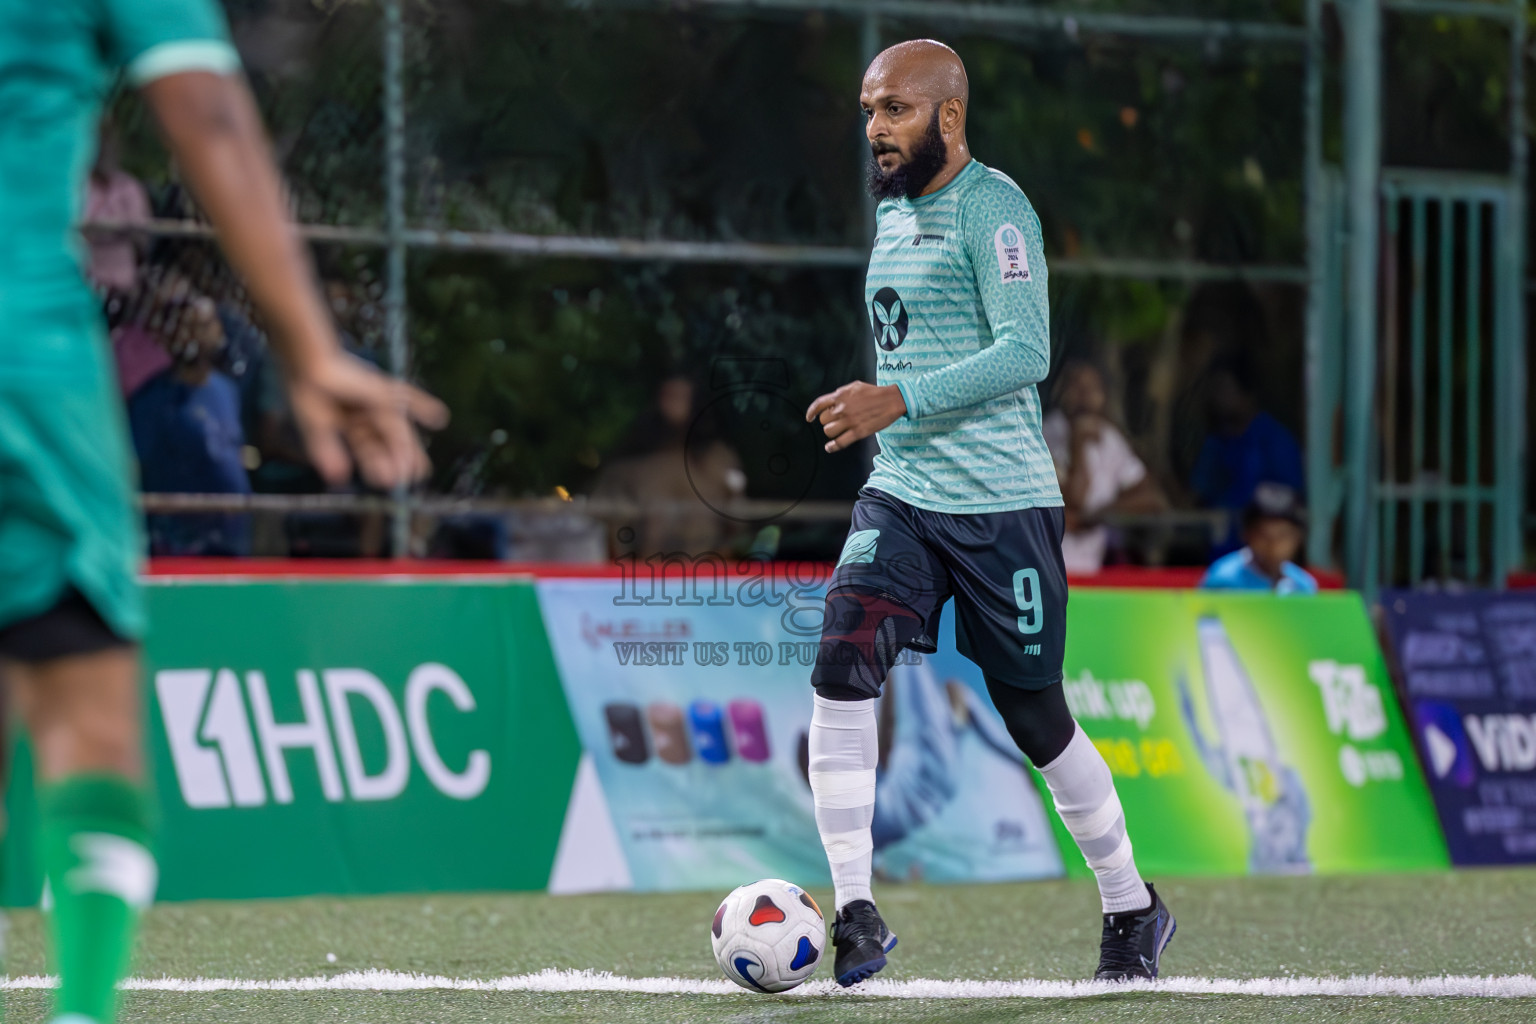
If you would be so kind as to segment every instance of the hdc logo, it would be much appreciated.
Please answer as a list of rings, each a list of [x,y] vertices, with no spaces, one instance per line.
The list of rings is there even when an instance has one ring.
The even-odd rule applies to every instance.
[[[446,765],[433,738],[426,708],[434,692],[443,693],[460,713],[474,712],[477,704],[467,685],[451,668],[430,662],[413,669],[405,686],[403,714],[382,680],[358,667],[296,672],[296,688],[303,715],[299,722],[276,722],[268,681],[262,671],[245,672],[244,683],[233,669],[181,669],[157,671],[154,682],[175,771],[185,803],[195,809],[264,806],[270,799],[282,805],[293,802],[293,790],[285,752],[305,748],[315,756],[323,796],[330,802],[389,800],[401,794],[408,783],[412,755],[434,787],[453,799],[471,800],[485,790],[490,774],[490,754],[484,750],[471,750],[461,772]],[[370,774],[365,766],[357,736],[353,697],[366,702],[382,728],[386,754],[382,768]]]

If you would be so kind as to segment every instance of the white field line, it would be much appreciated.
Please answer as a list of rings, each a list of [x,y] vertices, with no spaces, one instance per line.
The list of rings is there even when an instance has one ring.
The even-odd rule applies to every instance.
[[[1439,997],[1536,998],[1536,978],[1530,975],[1409,977],[1357,975],[1345,977],[1290,977],[1237,979],[1170,977],[1154,982],[1111,983],[1084,981],[1034,980],[997,981],[872,980],[848,991],[827,980],[813,981],[784,995],[791,997],[853,996],[892,999],[1077,999],[1117,993],[1228,995],[1263,997]],[[122,984],[123,990],[192,993],[225,992],[391,992],[436,990],[486,992],[601,992],[668,995],[749,995],[745,990],[726,980],[703,980],[665,977],[631,978],[603,972],[548,969],[538,973],[487,979],[469,979],[369,969],[315,977],[270,980],[222,979],[130,978]],[[36,990],[56,987],[55,977],[27,976],[0,980],[0,990]]]

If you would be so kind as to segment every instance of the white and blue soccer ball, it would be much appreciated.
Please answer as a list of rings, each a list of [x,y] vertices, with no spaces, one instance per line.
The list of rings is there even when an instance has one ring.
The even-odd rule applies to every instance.
[[[714,955],[725,976],[748,990],[771,993],[783,992],[802,984],[814,973],[822,958],[826,940],[826,927],[821,911],[812,897],[799,887],[780,879],[765,879],[734,889],[719,906],[710,928]]]

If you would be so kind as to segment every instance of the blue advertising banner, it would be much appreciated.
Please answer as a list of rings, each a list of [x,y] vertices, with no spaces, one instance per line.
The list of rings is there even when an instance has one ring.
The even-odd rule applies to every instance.
[[[1388,591],[1381,597],[1401,674],[1401,686],[1454,864],[1468,865],[1536,862],[1536,596],[1513,593],[1437,594]]]
[[[728,889],[756,877],[784,877],[805,885],[826,884],[829,871],[816,829],[806,767],[812,692],[809,681],[820,630],[823,584],[764,590],[764,580],[746,580],[688,604],[659,594],[648,600],[614,579],[540,580],[536,590],[577,733],[593,764],[633,888],[640,890]],[[1059,847],[1029,770],[991,706],[978,670],[956,653],[948,615],[940,655],[909,658],[893,670],[879,708],[882,753],[874,827],[876,873],[881,878],[969,881],[1058,877],[1064,872]]]

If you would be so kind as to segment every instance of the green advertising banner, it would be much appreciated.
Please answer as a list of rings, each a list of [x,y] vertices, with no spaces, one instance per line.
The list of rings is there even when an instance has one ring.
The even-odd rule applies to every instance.
[[[531,583],[458,580],[166,583],[148,587],[154,631],[146,647],[147,734],[161,812],[159,899],[272,897],[324,893],[543,888],[548,881],[581,752],[555,671]],[[30,857],[28,800],[14,804],[17,833],[8,844],[8,895],[13,903],[35,903],[40,878]],[[22,763],[13,792],[30,793],[30,769]]]
[[[1112,768],[1141,870],[1148,875],[1401,871],[1447,867],[1447,850],[1365,609],[1358,594],[1342,593],[1303,598],[1197,592],[1084,590],[1070,598],[1065,687],[1071,709]],[[1071,874],[1090,874],[1073,843],[1056,822]]]
[[[605,664],[606,622],[562,605],[546,624],[532,582],[468,579],[168,582],[148,587],[155,630],[146,647],[146,733],[160,808],[160,900],[480,889],[577,891],[643,886],[647,878],[615,827],[636,808],[614,775],[635,765],[608,765],[620,705],[573,667],[595,642],[605,686],[636,683],[636,673]],[[1310,597],[1082,589],[1070,598],[1065,690],[1071,708],[1114,772],[1141,868],[1149,876],[1421,870],[1448,867],[1445,844],[1363,605],[1354,593]],[[41,879],[32,857],[31,771],[23,749],[10,787],[5,896],[9,904],[35,904]],[[795,730],[779,712],[774,748],[760,744],[749,712],[776,698],[758,684],[731,703],[734,746],[742,772],[765,771],[769,748],[792,752]],[[747,636],[758,617],[708,606],[691,609],[690,636]],[[978,673],[949,648],[932,657],[931,671],[983,693]],[[1053,813],[1050,818],[1069,873],[1088,875],[1081,856]],[[585,763],[565,691],[585,710],[593,746]],[[720,767],[654,767],[707,787]],[[784,693],[800,707],[805,669],[784,664]],[[1002,806],[994,792],[954,820],[985,820]],[[562,689],[546,625],[560,638],[571,675]],[[674,700],[709,695],[702,683]],[[682,796],[694,808],[709,793]]]

